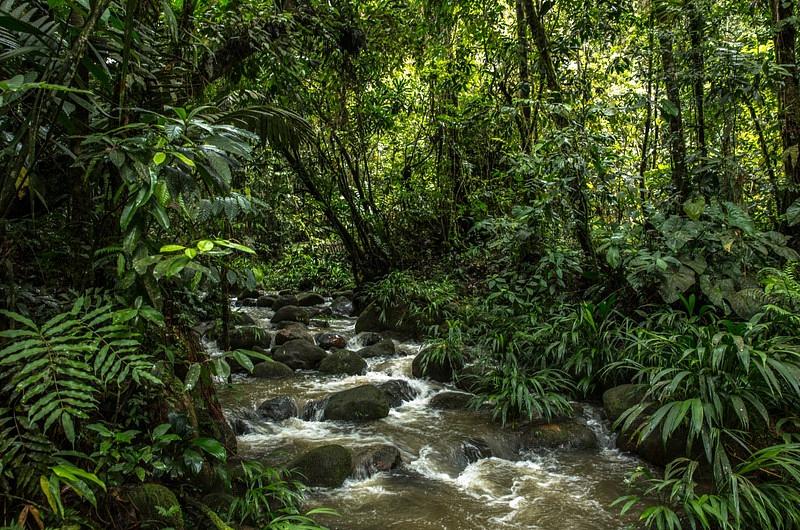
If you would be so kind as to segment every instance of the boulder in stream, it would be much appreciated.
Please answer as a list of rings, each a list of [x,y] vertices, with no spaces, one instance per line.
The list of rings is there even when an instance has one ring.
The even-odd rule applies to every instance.
[[[331,302],[331,306],[332,313],[338,315],[348,317],[352,315],[353,311],[353,305],[352,301],[348,298],[343,296],[338,296]]]
[[[230,316],[230,322],[235,325],[240,326],[256,326],[257,322],[255,320],[251,315],[243,311],[239,310],[237,311],[231,311]]]
[[[461,410],[469,408],[470,403],[475,396],[476,395],[470,393],[457,391],[444,391],[435,395],[431,398],[430,405],[433,408],[443,410]]]
[[[276,300],[276,297],[268,295],[263,295],[258,297],[257,302],[257,307],[265,307],[272,308]]]
[[[279,323],[288,321],[291,322],[299,322],[304,324],[308,324],[310,319],[310,313],[308,309],[292,305],[286,305],[277,310],[271,319],[271,323]]]
[[[256,410],[257,413],[263,420],[279,422],[299,415],[298,407],[294,399],[289,396],[280,396],[266,400],[261,403]]]
[[[352,341],[357,347],[361,348],[374,345],[382,341],[383,337],[380,333],[372,332],[360,332],[354,337]]]
[[[231,329],[229,335],[230,345],[231,349],[252,349],[258,346],[268,348],[271,341],[271,337],[267,331],[256,326],[244,326]]]
[[[396,348],[394,342],[390,339],[384,339],[377,343],[360,349],[356,352],[363,358],[370,358],[396,355]]]
[[[309,486],[334,488],[341,486],[347,477],[351,474],[353,466],[353,458],[350,450],[340,445],[326,445],[308,451],[293,461],[288,467],[298,475],[299,480]]]
[[[493,452],[489,445],[485,440],[478,438],[469,438],[460,443],[460,452],[464,459],[467,465],[482,459],[493,457]]]
[[[624,384],[609,389],[605,391],[602,397],[604,409],[609,421],[614,422],[626,411],[634,406],[639,405],[645,396],[648,386],[641,384]]]
[[[301,339],[296,339],[289,341],[275,349],[272,356],[274,360],[283,363],[292,369],[312,370],[317,368],[322,360],[326,357],[325,351],[308,341]]]
[[[353,473],[354,477],[361,479],[367,478],[379,472],[389,471],[398,467],[402,464],[401,454],[398,448],[393,445],[387,444],[381,444],[363,448],[356,452],[353,458]]]
[[[376,420],[388,416],[390,407],[385,393],[374,385],[364,385],[338,392],[330,396],[323,415],[325,420],[362,421]]]
[[[303,307],[313,306],[317,305],[321,305],[325,303],[325,300],[323,296],[317,293],[311,292],[305,292],[297,295],[297,305]]]
[[[282,322],[280,325],[281,329],[278,330],[275,335],[275,345],[278,346],[282,345],[291,340],[301,339],[311,343],[315,342],[312,335],[304,324],[297,322]]]
[[[277,361],[271,360],[266,360],[255,365],[252,374],[254,377],[266,379],[278,379],[290,377],[294,375],[294,371],[287,365]]]
[[[596,449],[598,444],[595,434],[587,424],[576,418],[572,418],[561,421],[549,423],[537,422],[525,427],[520,436],[520,446],[522,450],[553,449]]]
[[[385,394],[389,403],[390,407],[395,408],[401,406],[403,402],[412,400],[416,398],[418,393],[408,381],[401,379],[393,379],[377,385]]]
[[[412,360],[412,376],[419,378],[428,378],[435,381],[446,383],[452,381],[456,368],[450,358],[446,358],[442,360],[435,360],[428,357],[428,350],[423,350]]]
[[[274,301],[272,305],[272,309],[276,311],[286,306],[297,306],[297,298],[293,295],[289,294],[289,295],[280,294]]]
[[[367,362],[356,353],[349,350],[339,349],[333,352],[323,359],[319,365],[318,370],[323,373],[331,374],[364,375],[367,370]]]
[[[317,345],[324,349],[329,350],[336,348],[345,348],[347,344],[347,337],[337,333],[323,332],[316,335],[315,338]]]

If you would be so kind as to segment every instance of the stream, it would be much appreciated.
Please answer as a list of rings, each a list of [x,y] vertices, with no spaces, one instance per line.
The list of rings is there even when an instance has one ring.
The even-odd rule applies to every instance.
[[[618,497],[629,493],[624,476],[642,463],[617,449],[601,408],[580,403],[580,418],[596,436],[599,448],[590,450],[569,449],[521,451],[514,444],[512,433],[493,422],[487,413],[470,410],[439,410],[430,406],[431,397],[450,388],[446,385],[411,377],[411,362],[421,348],[421,343],[396,341],[396,356],[369,358],[366,375],[324,375],[317,372],[297,371],[293,377],[282,379],[260,379],[235,373],[231,384],[219,386],[219,395],[228,419],[246,423],[249,433],[238,436],[239,453],[244,457],[285,464],[293,456],[320,445],[337,444],[355,450],[376,444],[391,444],[400,450],[402,463],[398,468],[373,474],[357,467],[340,488],[311,488],[308,497],[309,507],[324,506],[336,510],[341,517],[320,519],[332,529],[369,530],[392,528],[411,530],[434,529],[451,530],[518,529],[567,530],[627,528],[631,521],[622,519],[611,503]],[[391,410],[387,418],[363,423],[320,421],[317,413],[307,421],[296,416],[277,423],[261,420],[254,412],[260,403],[275,396],[292,396],[300,406],[335,392],[365,384],[380,384],[391,380],[405,380],[417,395]],[[354,332],[356,318],[328,316],[310,322],[309,331],[337,333],[350,338],[347,349],[356,351],[362,346]],[[260,326],[274,334],[271,309],[256,307],[235,308],[250,315]],[[219,352],[214,342],[205,344],[212,355]]]

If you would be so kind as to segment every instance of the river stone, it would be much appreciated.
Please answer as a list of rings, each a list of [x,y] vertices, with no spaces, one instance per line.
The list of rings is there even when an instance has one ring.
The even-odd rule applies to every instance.
[[[477,364],[473,363],[465,366],[455,372],[455,386],[461,390],[472,393],[476,393],[480,391],[480,382],[485,379],[488,371],[487,369]]]
[[[636,384],[626,384],[611,388],[605,391],[602,397],[605,412],[609,420],[613,423],[627,410],[641,403],[648,388],[648,385]]]
[[[361,421],[375,420],[388,416],[390,407],[385,393],[374,385],[364,385],[332,394],[324,410],[324,420]]]
[[[356,353],[348,350],[340,349],[333,352],[321,361],[318,370],[323,373],[330,374],[365,375],[367,370],[367,362]]]
[[[230,315],[230,322],[235,325],[240,326],[255,326],[258,324],[253,317],[247,313],[243,311],[232,311]]]
[[[183,530],[184,526],[183,513],[176,496],[171,490],[159,484],[151,483],[146,483],[134,487],[128,491],[126,497],[136,512],[142,528],[154,529],[171,528],[178,530]],[[170,510],[177,506],[177,511]],[[169,515],[161,514],[168,511]]]
[[[416,390],[412,387],[408,381],[400,379],[393,379],[377,385],[377,387],[385,393],[390,406],[393,408],[401,406],[403,402],[415,399],[418,395]]]
[[[537,423],[529,426],[520,434],[521,449],[525,450],[548,449],[595,449],[598,445],[594,432],[584,423],[576,419],[569,419],[564,421],[555,423]]]
[[[283,322],[281,325],[281,329],[276,332],[275,337],[275,345],[278,346],[282,345],[291,340],[301,339],[313,343],[314,341],[312,335],[304,324],[297,322]]]
[[[263,329],[256,326],[244,326],[231,329],[229,335],[230,345],[231,349],[252,349],[257,346],[269,347],[271,339],[270,335]]]
[[[390,339],[385,339],[375,344],[359,349],[357,353],[363,358],[370,358],[396,355],[396,348],[394,342]]]
[[[347,344],[347,338],[341,334],[325,332],[316,335],[315,338],[317,345],[324,349],[329,350],[336,348],[345,348]]]
[[[231,419],[229,423],[234,433],[238,436],[250,434],[254,433],[255,431],[251,424],[243,418],[237,417]]]
[[[378,333],[374,332],[361,332],[354,337],[353,342],[361,348],[374,345],[384,340],[382,335]]]
[[[338,296],[331,302],[331,306],[332,313],[339,315],[348,317],[352,315],[353,311],[353,305],[352,301],[348,298],[343,296]]]
[[[304,405],[302,415],[302,419],[306,421],[322,421],[325,407],[328,402],[328,398],[327,397],[320,399],[307,401]]]
[[[365,331],[381,332],[384,331],[393,331],[401,334],[415,336],[421,334],[421,327],[419,322],[415,319],[408,316],[408,308],[405,304],[391,305],[383,311],[373,302],[366,307],[360,314],[356,322],[355,328],[356,334]],[[383,312],[385,318],[380,318]]]
[[[299,411],[295,400],[289,396],[279,396],[267,400],[261,403],[257,408],[257,412],[260,417],[265,420],[279,422],[299,415]]]
[[[341,486],[352,471],[352,463],[353,459],[350,450],[340,445],[327,445],[310,450],[293,461],[288,467],[299,475],[299,480],[309,486],[334,488]]]
[[[252,298],[257,299],[263,293],[257,289],[244,289],[238,294],[237,299],[241,300],[247,298]]]
[[[417,378],[428,378],[432,380],[444,383],[450,382],[454,378],[455,368],[449,358],[439,361],[430,360],[424,362],[427,351],[423,350],[412,360],[412,375]]]
[[[310,319],[310,314],[307,309],[292,305],[288,305],[282,307],[276,311],[271,320],[272,323],[279,323],[287,321],[298,322],[305,324],[308,324]]]
[[[265,307],[272,308],[276,300],[276,297],[267,295],[263,295],[258,297],[257,302],[257,307]]]
[[[370,446],[359,450],[353,457],[353,475],[357,478],[362,479],[367,478],[379,472],[389,471],[398,467],[402,464],[401,454],[398,448],[389,444],[379,444],[381,445]]]
[[[294,375],[294,371],[287,365],[277,361],[271,360],[267,360],[259,363],[255,365],[252,375],[257,378],[270,379],[277,379],[290,377]]]
[[[325,300],[323,296],[317,293],[309,292],[297,294],[297,305],[303,307],[313,306],[317,305],[321,305],[325,303]]]
[[[297,339],[289,341],[275,349],[272,356],[274,360],[283,363],[292,369],[312,370],[317,368],[326,355],[325,351],[308,341],[301,339]]]
[[[241,298],[243,299],[238,299],[238,305],[242,307],[257,307],[258,305],[258,299],[256,298]]]
[[[433,396],[430,402],[432,408],[444,410],[459,410],[469,408],[469,404],[475,396],[470,393],[455,391],[443,391]]]
[[[275,300],[271,308],[276,311],[286,306],[297,306],[297,298],[293,295],[279,295]]]
[[[473,463],[481,459],[490,458],[494,455],[488,443],[484,440],[479,438],[470,438],[461,442],[460,451],[464,458],[467,465],[468,464]]]

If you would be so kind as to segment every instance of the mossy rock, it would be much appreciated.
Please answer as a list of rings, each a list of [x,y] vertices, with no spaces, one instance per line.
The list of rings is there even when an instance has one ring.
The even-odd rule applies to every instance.
[[[605,412],[609,420],[613,423],[627,410],[641,403],[646,393],[648,386],[641,384],[624,384],[609,389],[605,391],[602,397]]]
[[[426,378],[443,383],[447,383],[453,380],[457,369],[459,369],[458,363],[454,363],[448,358],[437,360],[426,358],[428,354],[427,350],[423,350],[412,360],[412,375],[417,378]]]
[[[324,420],[362,421],[376,420],[388,416],[390,407],[385,392],[373,385],[364,385],[339,392],[330,396],[324,411]]]
[[[404,335],[415,336],[421,336],[424,325],[416,319],[409,315],[408,307],[404,304],[393,305],[387,308],[383,311],[375,303],[371,303],[361,312],[356,322],[355,329],[356,334],[366,331],[378,332],[389,331],[397,332]],[[384,318],[381,318],[382,312]]]
[[[384,339],[377,343],[360,349],[357,352],[361,358],[367,358],[391,356],[396,354],[396,348],[394,342],[390,339]]]
[[[276,379],[292,377],[294,374],[294,370],[288,366],[280,362],[272,360],[261,362],[255,365],[252,374],[254,377],[268,379]]]
[[[333,352],[321,361],[318,370],[323,373],[331,374],[364,375],[367,370],[367,363],[357,353],[347,350],[340,349]]]
[[[584,423],[576,419],[571,419],[562,422],[546,423],[539,423],[527,426],[521,434],[521,448],[525,450],[546,449],[596,449],[598,445],[594,432]]]
[[[294,305],[287,305],[277,309],[270,322],[277,324],[283,322],[299,322],[307,325],[309,322],[311,314],[307,308]]]
[[[340,445],[327,445],[310,450],[293,461],[289,466],[298,477],[300,481],[310,486],[335,488],[341,486],[347,477],[351,474],[353,466],[353,458],[350,450]]]
[[[430,405],[433,408],[443,410],[461,410],[469,408],[469,406],[475,395],[470,393],[457,391],[444,391],[437,394],[431,398]]]
[[[178,530],[184,530],[184,523],[183,512],[177,498],[173,492],[163,485],[152,483],[146,483],[135,487],[128,491],[127,498],[135,510],[142,528],[158,529],[171,528]],[[168,515],[162,515],[162,511]]]

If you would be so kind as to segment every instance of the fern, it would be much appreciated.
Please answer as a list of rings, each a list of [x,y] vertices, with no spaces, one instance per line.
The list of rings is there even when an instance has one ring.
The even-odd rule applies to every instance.
[[[126,387],[128,382],[160,384],[159,380],[151,373],[154,365],[150,355],[140,353],[139,335],[126,324],[127,310],[115,310],[113,304],[103,297],[87,295],[78,297],[69,311],[60,313],[39,325],[23,315],[9,311],[2,311],[3,315],[17,323],[19,328],[0,332],[0,337],[12,340],[0,352],[0,379],[5,382],[3,391],[9,393],[9,400],[31,425],[46,433],[56,424],[60,424],[67,439],[72,443],[75,439],[75,420],[86,419],[97,410],[100,397],[107,391]]]

